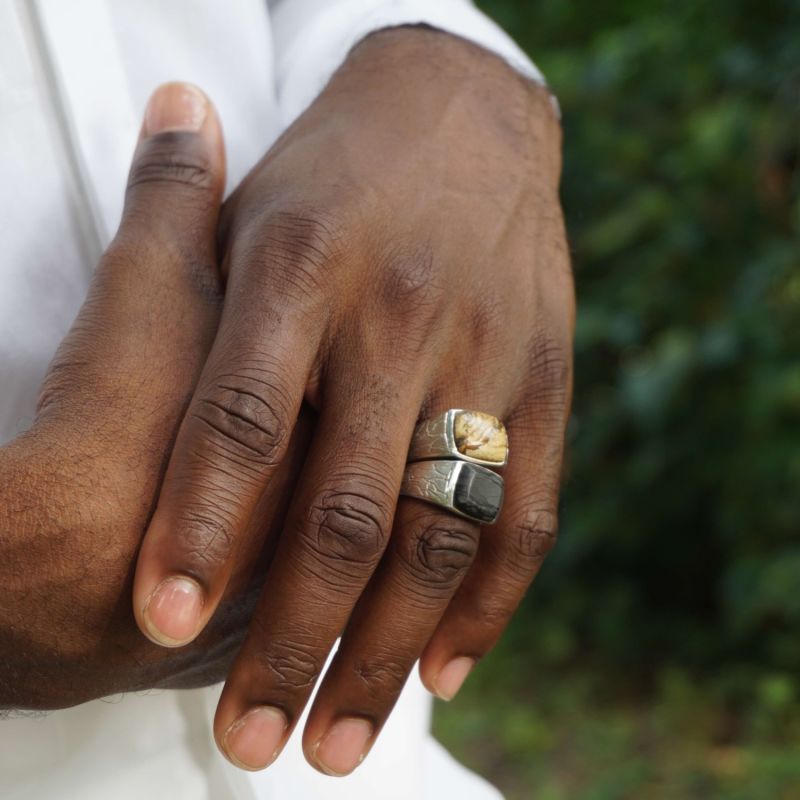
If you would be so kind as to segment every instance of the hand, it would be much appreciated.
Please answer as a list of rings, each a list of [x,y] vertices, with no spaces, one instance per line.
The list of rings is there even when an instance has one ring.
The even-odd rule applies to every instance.
[[[158,504],[138,559],[133,604],[140,627],[155,641],[175,647],[189,642],[204,628],[223,596],[254,510],[280,467],[303,399],[319,410],[319,419],[256,615],[227,681],[215,718],[216,741],[234,764],[261,769],[274,759],[297,721],[332,645],[345,627],[342,642],[305,725],[304,745],[308,761],[327,773],[344,775],[356,766],[377,736],[417,658],[425,685],[444,698],[453,697],[469,668],[495,644],[553,542],[564,430],[570,401],[573,289],[559,200],[560,130],[547,92],[525,81],[495,57],[456,38],[419,28],[376,33],[357,47],[312,107],[284,135],[228,201],[221,223],[227,293],[220,328],[176,441]],[[506,477],[506,506],[498,525],[480,531],[477,526],[413,500],[397,497],[414,423],[450,407],[483,410],[505,419],[512,446]]]
[[[97,270],[88,298],[73,328],[61,346],[45,380],[37,421],[31,430],[0,451],[0,708],[50,708],[66,706],[111,693],[152,687],[204,685],[224,677],[250,617],[263,572],[262,538],[274,541],[274,528],[282,523],[287,481],[292,480],[302,457],[302,430],[256,518],[259,530],[246,547],[213,623],[194,646],[178,654],[150,644],[136,628],[129,606],[133,565],[165,466],[165,458],[216,331],[222,297],[215,242],[224,171],[221,135],[215,113],[199,93],[174,85],[159,92],[150,108],[132,167],[121,228]],[[199,113],[190,103],[200,99]]]

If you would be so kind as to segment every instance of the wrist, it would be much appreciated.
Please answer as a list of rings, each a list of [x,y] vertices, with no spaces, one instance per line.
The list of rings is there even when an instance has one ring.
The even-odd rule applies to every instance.
[[[552,96],[542,81],[534,80],[522,73],[496,52],[455,34],[422,24],[380,29],[367,36],[353,48],[345,64],[355,59],[371,60],[370,66],[385,80],[385,70],[390,70],[396,75],[412,79],[417,73],[438,83],[461,87],[470,86],[483,95],[491,91],[485,98],[505,105],[509,99],[515,104],[530,105],[532,113],[542,100],[547,114],[557,122],[557,111]]]
[[[452,134],[467,142],[472,136],[481,148],[504,147],[542,174],[538,176],[556,190],[560,179],[562,136],[560,121],[552,96],[544,85],[526,77],[493,52],[472,42],[446,32],[424,26],[406,26],[379,30],[363,39],[352,51],[320,98],[325,106],[327,100],[335,102],[337,111],[345,113],[350,102],[360,111],[361,124],[365,124],[363,109],[365,105],[374,110],[367,124],[393,126],[401,130],[407,119],[415,119],[432,130],[435,125],[441,129],[447,115],[452,118]]]

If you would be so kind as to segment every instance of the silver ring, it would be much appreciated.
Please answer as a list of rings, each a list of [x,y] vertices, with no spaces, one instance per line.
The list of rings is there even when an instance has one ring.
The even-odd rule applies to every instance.
[[[440,506],[455,514],[483,524],[491,524],[496,521],[502,508],[504,493],[504,482],[501,476],[482,466],[464,461],[450,460],[421,461],[407,465],[401,487],[401,494]]]
[[[413,434],[407,461],[412,462],[427,459],[455,459],[485,466],[500,468],[507,464],[509,451],[507,434],[504,424],[497,418],[486,413],[459,409],[452,409],[418,424]]]

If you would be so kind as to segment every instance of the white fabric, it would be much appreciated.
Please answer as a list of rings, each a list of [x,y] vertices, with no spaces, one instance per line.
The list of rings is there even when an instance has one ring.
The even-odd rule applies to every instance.
[[[0,0],[0,443],[11,439],[31,423],[37,390],[48,363],[84,297],[94,264],[118,225],[126,174],[146,99],[157,84],[167,80],[189,80],[204,88],[216,103],[224,123],[229,161],[229,186],[236,185],[291,120],[309,104],[351,48],[366,33],[390,25],[427,22],[492,48],[533,78],[541,77],[513,43],[465,0],[282,0],[269,6],[262,0]],[[430,799],[489,800],[500,795],[454,762],[429,735],[430,701],[414,675],[372,754],[352,778],[328,779],[306,766],[296,735],[277,764],[261,774],[243,773],[229,766],[213,747],[209,727],[219,687],[189,692],[164,691],[100,701],[43,716],[0,721],[0,796],[4,800],[187,799],[198,800]]]
[[[311,103],[350,49],[366,35],[375,30],[393,26],[424,23],[450,32],[495,51],[521,72],[537,82],[544,83],[542,75],[510,37],[466,0],[278,0],[270,5],[274,6],[273,27],[275,31],[276,75],[278,98],[284,123],[288,124]]]

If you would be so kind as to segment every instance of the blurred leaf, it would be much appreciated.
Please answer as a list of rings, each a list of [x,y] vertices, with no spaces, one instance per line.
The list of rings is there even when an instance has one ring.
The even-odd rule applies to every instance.
[[[633,0],[568,4],[558,0],[487,0],[479,3],[515,35],[543,70],[562,106],[565,152],[562,192],[578,288],[574,416],[570,426],[560,540],[501,646],[472,681],[482,692],[476,716],[458,717],[458,705],[447,708],[452,741],[458,741],[459,718],[469,732],[471,760],[501,779],[510,798],[605,798],[775,800],[800,797],[800,737],[795,680],[800,673],[800,111],[800,0],[710,0],[704,3]]]

